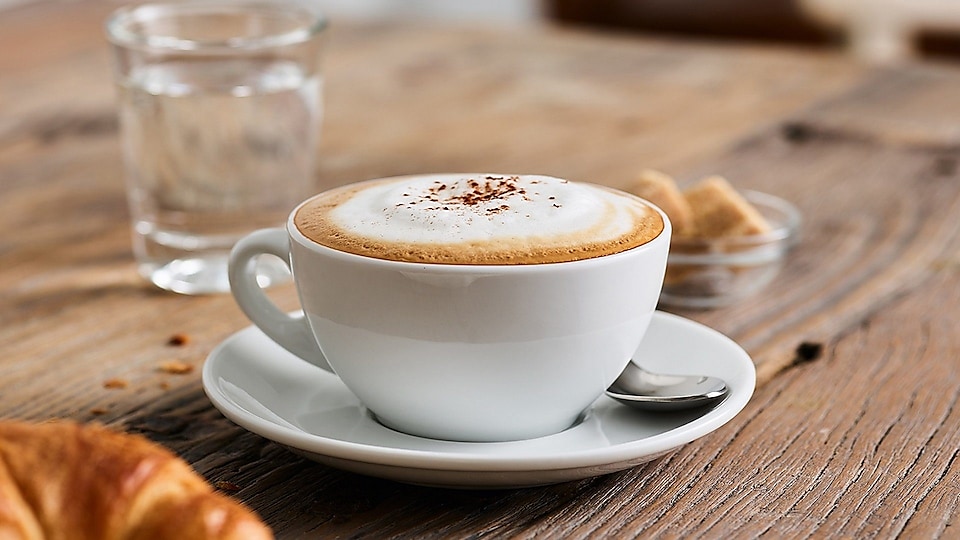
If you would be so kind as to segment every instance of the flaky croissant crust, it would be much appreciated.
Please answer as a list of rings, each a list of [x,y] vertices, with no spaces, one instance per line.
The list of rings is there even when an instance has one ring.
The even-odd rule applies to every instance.
[[[100,426],[61,422],[34,424],[0,421],[0,540],[127,540],[175,539],[192,540],[220,539],[255,540],[274,538],[268,528],[251,512],[233,500],[217,493],[183,461],[164,448],[139,436],[122,434]]]

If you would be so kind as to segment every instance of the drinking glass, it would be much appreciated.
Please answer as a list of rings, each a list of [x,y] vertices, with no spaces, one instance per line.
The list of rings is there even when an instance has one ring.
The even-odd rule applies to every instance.
[[[198,2],[147,4],[118,9],[107,21],[105,30],[112,45],[127,188],[133,231],[133,248],[139,272],[158,287],[179,293],[198,294],[229,291],[226,263],[229,250],[238,239],[255,229],[280,225],[293,206],[313,190],[313,177],[322,111],[321,51],[325,18],[303,4],[206,0]],[[259,280],[263,287],[290,277],[285,265],[267,258],[259,262]]]

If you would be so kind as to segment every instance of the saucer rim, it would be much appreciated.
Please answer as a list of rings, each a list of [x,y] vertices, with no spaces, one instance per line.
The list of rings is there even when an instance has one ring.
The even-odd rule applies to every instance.
[[[727,347],[732,361],[738,362],[737,368],[747,371],[735,381],[731,381],[731,395],[715,407],[689,422],[665,432],[614,445],[546,455],[535,453],[517,456],[508,446],[503,452],[485,453],[451,452],[381,446],[330,438],[286,427],[246,409],[232,400],[219,386],[214,369],[222,360],[225,350],[250,334],[260,334],[259,339],[270,340],[255,326],[250,326],[230,335],[215,347],[207,357],[202,370],[202,386],[208,398],[223,415],[244,429],[282,445],[321,457],[382,468],[386,467],[441,472],[505,472],[570,471],[643,460],[646,455],[652,459],[713,432],[734,418],[748,404],[755,388],[755,366],[746,351],[727,336],[705,325],[680,316],[657,310],[653,316],[664,324],[685,326],[687,331],[703,332]],[[523,445],[523,440],[500,443],[477,443],[449,441],[450,444],[489,449],[493,445]],[[601,395],[586,411],[590,414],[600,407],[622,407],[609,397]],[[330,373],[320,373],[324,376],[337,377]]]

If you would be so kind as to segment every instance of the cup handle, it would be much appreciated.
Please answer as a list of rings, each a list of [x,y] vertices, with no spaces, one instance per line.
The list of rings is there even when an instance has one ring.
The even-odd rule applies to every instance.
[[[328,371],[332,370],[317,344],[304,314],[290,315],[282,311],[269,298],[259,285],[256,278],[256,260],[259,255],[268,254],[277,256],[290,267],[290,241],[286,231],[280,227],[255,231],[237,242],[230,253],[228,273],[232,293],[240,308],[255,325],[274,341],[301,359]]]

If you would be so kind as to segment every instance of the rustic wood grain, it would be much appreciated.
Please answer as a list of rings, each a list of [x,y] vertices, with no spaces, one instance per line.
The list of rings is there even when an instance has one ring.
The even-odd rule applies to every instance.
[[[804,215],[803,240],[765,293],[728,309],[678,312],[717,328],[742,343],[756,360],[762,384],[746,411],[715,433],[645,466],[606,476],[542,488],[485,492],[430,489],[363,477],[314,464],[234,425],[211,406],[199,384],[199,367],[215,344],[249,324],[228,296],[184,297],[155,291],[137,278],[132,261],[107,50],[99,25],[113,3],[52,2],[5,11],[0,19],[0,417],[40,421],[54,417],[96,421],[142,433],[176,451],[212,482],[257,510],[281,538],[316,537],[755,537],[956,537],[960,492],[960,219],[959,73],[950,66],[926,64],[873,72],[822,52],[607,36],[544,28],[527,31],[392,25],[356,26],[334,22],[327,59],[327,110],[316,189],[382,175],[453,170],[540,172],[621,186],[643,167],[661,168],[686,181],[721,172],[737,186],[774,193],[796,203]],[[796,348],[803,342],[823,344],[821,358],[799,363]],[[296,308],[296,293],[288,285],[270,292],[284,308]],[[196,368],[179,376],[159,369],[173,359]],[[181,347],[167,343],[175,333],[190,337]],[[125,381],[124,388],[105,388],[110,379]]]

